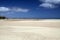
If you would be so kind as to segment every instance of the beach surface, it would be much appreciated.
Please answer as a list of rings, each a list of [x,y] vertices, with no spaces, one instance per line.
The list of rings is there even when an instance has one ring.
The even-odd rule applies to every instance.
[[[58,19],[53,19],[49,20],[51,19],[45,20],[29,20],[31,19],[23,20],[18,20],[20,19],[16,20],[11,19],[9,20],[0,20],[0,40],[60,40],[60,19],[56,20]]]

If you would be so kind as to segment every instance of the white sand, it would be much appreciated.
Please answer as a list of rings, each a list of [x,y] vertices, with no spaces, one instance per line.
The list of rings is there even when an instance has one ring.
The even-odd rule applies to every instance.
[[[21,21],[17,20],[19,21],[13,20],[14,21],[10,20],[6,21],[8,20],[0,20],[0,40],[60,40],[60,20],[37,20],[39,21],[35,20],[19,20]]]

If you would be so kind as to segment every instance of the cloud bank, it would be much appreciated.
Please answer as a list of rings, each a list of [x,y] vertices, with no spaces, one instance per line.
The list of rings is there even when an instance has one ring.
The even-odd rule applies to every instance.
[[[59,3],[60,5],[60,0],[39,0],[43,3],[39,5],[40,7],[49,8],[57,8],[58,6]]]
[[[29,10],[28,9],[18,8],[12,8],[4,7],[0,7],[0,12],[28,12]]]

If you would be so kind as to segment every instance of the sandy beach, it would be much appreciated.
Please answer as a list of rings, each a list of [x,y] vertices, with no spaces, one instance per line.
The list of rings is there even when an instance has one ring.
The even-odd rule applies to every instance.
[[[53,19],[49,20],[51,19],[45,20],[14,20],[10,19],[12,20],[0,20],[0,40],[60,40],[60,19],[58,20],[54,19],[53,21]]]

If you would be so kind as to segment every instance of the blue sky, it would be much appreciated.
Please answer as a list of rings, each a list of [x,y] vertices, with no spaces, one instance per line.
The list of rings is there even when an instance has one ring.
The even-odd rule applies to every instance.
[[[60,0],[0,0],[0,16],[6,16],[8,18],[60,18]]]

